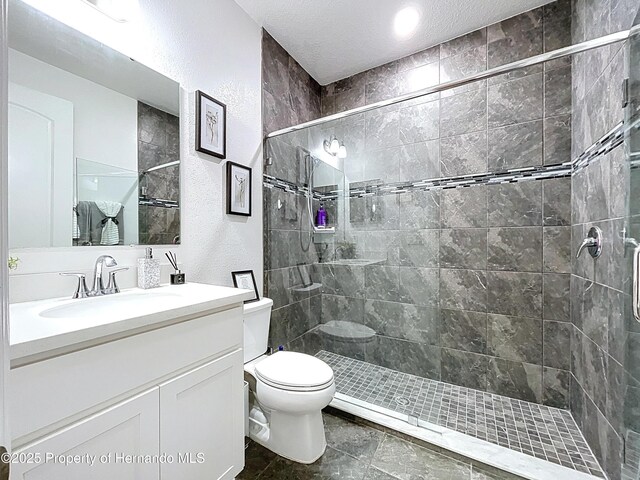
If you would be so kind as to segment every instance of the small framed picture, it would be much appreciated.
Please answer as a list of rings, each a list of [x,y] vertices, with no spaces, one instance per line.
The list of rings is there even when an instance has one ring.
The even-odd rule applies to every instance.
[[[198,90],[196,93],[196,150],[222,159],[226,159],[226,105],[210,96]]]
[[[247,216],[251,216],[251,191],[252,187],[251,172],[251,168],[247,167],[231,162],[227,162],[227,214]]]
[[[255,298],[247,300],[243,303],[248,303],[258,301],[260,298],[255,278],[252,270],[248,270],[244,271],[238,271],[232,272],[232,276],[234,287],[243,289],[254,290],[255,294]]]

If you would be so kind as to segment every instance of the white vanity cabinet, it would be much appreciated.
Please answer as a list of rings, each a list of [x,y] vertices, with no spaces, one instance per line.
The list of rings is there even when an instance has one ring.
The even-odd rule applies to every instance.
[[[244,427],[243,398],[239,400],[237,392],[243,390],[243,354],[240,349],[235,352],[170,381],[160,386],[160,450],[188,463],[164,463],[160,465],[161,478],[166,479],[197,480],[208,479],[233,479],[239,472],[236,467],[244,463]]]
[[[9,404],[13,455],[11,479],[82,480],[122,479],[147,480],[234,479],[244,467],[243,350],[242,296],[235,296],[232,303],[199,313],[192,307],[186,316],[180,316],[128,332],[120,331],[115,338],[92,339],[93,344],[61,352],[53,350],[51,357],[29,363],[19,360],[10,372]],[[59,463],[66,459],[73,463],[66,465]]]
[[[62,430],[45,437],[14,452],[15,459],[11,467],[11,478],[15,480],[52,480],[56,479],[75,480],[141,480],[157,480],[159,476],[158,464],[127,463],[124,458],[120,461],[118,455],[125,452],[134,455],[159,455],[159,391],[157,387],[149,391],[69,426]]]

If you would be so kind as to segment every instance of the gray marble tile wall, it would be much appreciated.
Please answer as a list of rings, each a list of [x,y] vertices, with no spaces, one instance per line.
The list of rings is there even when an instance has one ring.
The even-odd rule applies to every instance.
[[[301,289],[302,281],[298,272],[298,264],[307,269],[313,280],[319,281],[313,271],[313,264],[319,261],[315,246],[311,241],[308,209],[303,198],[280,190],[263,187],[264,209],[264,249],[265,295],[274,300],[270,334],[270,345],[275,348],[281,345],[287,346],[319,323],[321,316],[321,292],[319,288]],[[320,86],[277,42],[267,31],[263,29],[262,56],[262,74],[263,128],[264,134],[320,117]],[[265,158],[271,158],[274,162],[265,166],[265,173],[300,185],[308,183],[309,167],[303,147],[307,146],[306,133],[300,133],[265,141]]]
[[[625,255],[623,234],[629,201],[630,174],[623,147],[619,148],[576,172],[572,179],[572,199],[571,352],[570,401],[571,410],[586,439],[609,477],[615,480],[620,478],[623,462],[624,440],[628,430],[640,431],[638,412],[640,377],[632,375],[634,343],[640,336],[628,309],[630,289],[629,255]],[[626,75],[626,52],[621,43],[575,56],[573,60],[573,123],[572,148],[574,157],[623,119],[621,84]],[[580,42],[630,28],[640,4],[639,0],[574,0],[573,41]],[[603,230],[607,243],[601,257],[595,260],[586,254],[575,260],[577,247],[590,227],[596,225]]]
[[[363,323],[377,332],[375,339],[363,345],[332,340],[326,349],[413,374],[548,405],[569,407],[570,334],[569,297],[571,220],[570,211],[571,186],[569,178],[540,181],[352,199],[344,240],[354,243],[359,257],[379,262],[368,266],[322,265],[322,323],[334,320]],[[559,61],[347,119],[334,129],[349,151],[344,168],[350,182],[390,182],[458,175],[564,162],[571,159],[571,63]],[[562,0],[322,88],[322,114],[330,114],[464,76],[571,44],[571,2]]]
[[[141,175],[139,182],[141,187],[146,187],[146,197],[179,202],[180,198],[180,166],[176,165],[142,175],[147,169],[180,159],[179,152],[179,117],[138,101],[138,170]],[[180,209],[149,205],[138,205],[139,244],[155,245],[172,244],[180,243]]]
[[[262,50],[262,78],[263,132],[266,134],[284,128],[306,122],[320,117],[320,86],[299,64],[267,31],[263,29]]]

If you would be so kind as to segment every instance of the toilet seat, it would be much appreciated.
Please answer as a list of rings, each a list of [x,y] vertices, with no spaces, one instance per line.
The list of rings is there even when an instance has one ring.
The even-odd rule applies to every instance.
[[[255,377],[260,381],[275,388],[285,390],[306,392],[322,390],[330,387],[334,381],[333,370],[325,362],[310,355],[294,352],[279,351],[255,364]]]

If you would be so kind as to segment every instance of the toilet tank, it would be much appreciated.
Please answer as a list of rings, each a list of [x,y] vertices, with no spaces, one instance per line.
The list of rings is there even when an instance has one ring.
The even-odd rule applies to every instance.
[[[244,326],[244,364],[264,354],[267,351],[271,311],[273,302],[270,298],[264,298],[258,301],[244,304],[243,318]]]

